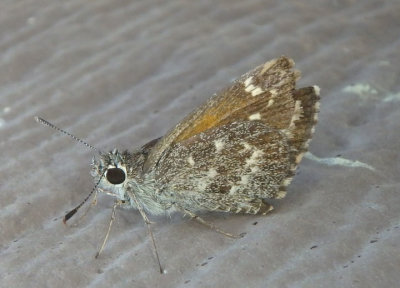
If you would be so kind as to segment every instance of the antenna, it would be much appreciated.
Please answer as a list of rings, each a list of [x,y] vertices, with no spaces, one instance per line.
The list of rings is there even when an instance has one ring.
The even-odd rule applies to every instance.
[[[106,168],[101,175],[98,181],[95,185],[94,187],[88,195],[80,204],[70,211],[64,216],[63,222],[65,225],[67,221],[77,212],[79,208],[83,206],[83,204],[87,202],[87,201],[96,190],[99,184],[104,176],[104,175],[107,170]]]
[[[70,137],[76,141],[97,152],[100,154],[102,153],[98,150],[98,149],[79,138],[62,129],[47,121],[40,117],[36,116],[34,117],[37,122],[56,130]]]
[[[98,149],[79,138],[60,128],[38,116],[34,117],[37,122],[49,127],[62,133],[70,137],[76,141],[95,151],[100,154],[102,153],[98,150]],[[106,170],[104,170],[101,175],[98,181],[87,197],[77,206],[65,215],[63,220],[64,224],[78,211],[80,207],[82,207],[96,190],[98,186],[105,174]]]

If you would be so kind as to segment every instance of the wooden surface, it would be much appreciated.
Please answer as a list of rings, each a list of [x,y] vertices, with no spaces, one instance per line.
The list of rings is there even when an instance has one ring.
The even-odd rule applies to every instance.
[[[53,1],[49,0],[13,1],[0,1],[0,287],[370,287],[396,287],[400,281],[400,212],[400,159],[399,155],[400,139],[400,2],[375,0],[305,1],[152,1]],[[93,187],[89,169],[92,151],[36,123],[32,117],[39,115],[102,149],[132,149],[160,136],[213,93],[253,67],[283,54],[292,57],[303,76],[298,86],[320,85],[322,98],[320,120],[310,147],[311,153],[302,163],[285,199],[277,203],[273,214],[263,217],[248,216],[206,215],[208,220],[233,233],[247,232],[246,237],[238,240],[229,239],[178,215],[170,218],[153,218],[153,227],[162,262],[169,273],[160,276],[142,218],[137,211],[119,210],[107,246],[99,259],[93,259],[108,225],[113,199],[105,195],[99,196],[99,203],[76,225],[67,228],[61,223],[64,213],[79,203]]]

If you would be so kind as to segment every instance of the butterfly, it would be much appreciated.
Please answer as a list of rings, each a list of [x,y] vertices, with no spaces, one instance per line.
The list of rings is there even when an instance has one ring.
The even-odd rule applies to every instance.
[[[113,215],[117,206],[138,209],[146,223],[154,245],[161,272],[162,270],[147,214],[154,215],[177,212],[187,215],[225,235],[233,236],[202,219],[198,214],[211,211],[265,215],[274,208],[266,200],[283,198],[299,163],[307,149],[313,134],[319,111],[319,87],[315,86],[296,89],[295,85],[300,76],[300,72],[293,69],[295,61],[283,56],[257,67],[243,75],[226,88],[215,94],[204,104],[193,111],[162,137],[155,139],[131,152],[114,150],[105,153],[99,152],[99,158],[93,160],[91,172],[96,185],[94,190],[104,192],[116,198]],[[65,216],[65,222],[78,210],[82,203]],[[36,120],[60,130],[60,129],[40,118]],[[102,249],[108,236],[109,229],[105,239]]]

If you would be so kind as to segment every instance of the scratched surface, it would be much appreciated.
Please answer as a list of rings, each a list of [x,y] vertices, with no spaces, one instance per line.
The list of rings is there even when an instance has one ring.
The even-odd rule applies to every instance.
[[[155,1],[98,1],[4,0],[0,4],[0,287],[75,287],[396,287],[400,281],[400,212],[400,153],[400,32],[400,1],[365,0],[311,1]],[[32,118],[38,114],[101,149],[131,149],[163,134],[186,114],[236,77],[257,65],[283,54],[292,57],[303,74],[299,86],[319,84],[322,100],[319,124],[307,158],[303,161],[285,199],[276,203],[274,213],[264,217],[215,215],[205,215],[206,219],[233,233],[248,232],[244,238],[233,241],[179,215],[151,219],[162,262],[169,273],[160,276],[142,218],[137,211],[119,210],[108,244],[99,259],[94,259],[109,221],[113,199],[103,194],[84,219],[71,221],[72,227],[65,227],[61,221],[63,214],[80,202],[94,186],[88,168],[93,153],[83,146],[36,123]]]

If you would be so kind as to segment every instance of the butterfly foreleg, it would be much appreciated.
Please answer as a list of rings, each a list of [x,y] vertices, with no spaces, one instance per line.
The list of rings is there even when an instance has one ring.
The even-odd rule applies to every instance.
[[[191,211],[182,207],[178,206],[175,206],[177,210],[184,214],[185,215],[187,215],[198,222],[202,224],[219,233],[231,238],[235,238],[235,239],[243,237],[243,235],[242,234],[238,235],[232,234],[225,231],[219,228],[212,223],[209,222],[205,220]]]
[[[114,222],[115,218],[116,207],[124,204],[124,202],[120,200],[116,200],[114,203],[112,210],[111,216],[108,228],[102,244],[100,249],[99,250],[96,254],[95,258],[98,258],[99,254],[100,255],[104,248],[109,236],[113,222]]]

